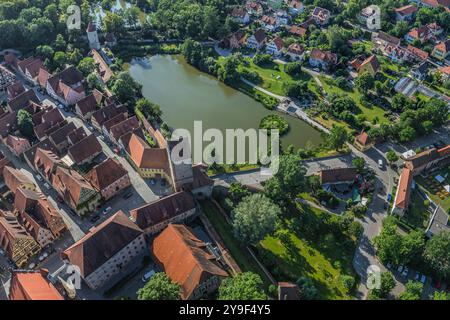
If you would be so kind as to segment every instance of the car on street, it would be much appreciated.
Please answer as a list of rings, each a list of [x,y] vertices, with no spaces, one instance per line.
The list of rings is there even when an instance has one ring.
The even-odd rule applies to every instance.
[[[402,266],[404,265],[400,265],[399,267],[398,265],[397,271],[400,273],[402,273],[404,267]]]
[[[36,176],[36,179],[39,181],[43,181],[42,175],[41,177],[38,173]]]
[[[28,267],[30,268],[28,269],[34,269],[36,265],[35,263],[30,263]]]
[[[151,185],[155,185],[156,183],[155,179],[151,178],[153,179],[150,179],[150,183]]]
[[[383,161],[384,160],[380,159],[378,161],[378,166],[381,170],[383,167]]]
[[[45,188],[49,190],[51,189],[50,185],[48,183],[44,183]]]
[[[1,248],[0,250],[0,255],[3,256],[4,254],[4,252]]]
[[[90,222],[94,223],[100,219],[100,216],[98,215],[93,216],[90,220]]]
[[[416,271],[414,278],[415,281],[419,281],[419,280],[421,276],[420,272]]]
[[[103,135],[99,135],[99,137],[103,142],[105,139],[105,137]]]
[[[149,271],[142,276],[142,279],[141,277],[142,282],[146,283],[155,273],[155,271],[153,270],[151,270]]]
[[[113,209],[110,207],[108,207],[104,209],[102,213],[104,214],[102,215],[105,215],[110,211]]]
[[[422,274],[421,279],[420,277],[420,282],[423,284],[425,284],[427,279],[425,275]]]
[[[392,265],[389,261],[386,266],[388,270],[389,268],[389,271],[392,267]]]
[[[389,203],[392,199],[392,194],[389,193],[387,196],[387,200]]]

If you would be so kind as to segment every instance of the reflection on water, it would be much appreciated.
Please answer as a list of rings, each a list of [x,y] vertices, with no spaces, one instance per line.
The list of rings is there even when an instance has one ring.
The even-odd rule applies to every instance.
[[[129,71],[133,78],[143,85],[143,95],[150,100],[160,105],[163,112],[163,119],[173,128],[184,128],[193,132],[193,125],[195,120],[203,120],[203,130],[210,128],[217,128],[223,131],[228,128],[233,129],[239,128],[246,129],[259,127],[260,120],[265,116],[276,112],[267,110],[258,102],[244,94],[219,82],[215,78],[200,72],[186,63],[182,57],[176,56],[154,56],[148,59],[133,60],[129,67]],[[303,147],[309,142],[315,146],[323,141],[320,132],[301,120],[286,115],[279,114],[289,122],[291,130],[282,140],[283,145],[293,144],[298,147]]]

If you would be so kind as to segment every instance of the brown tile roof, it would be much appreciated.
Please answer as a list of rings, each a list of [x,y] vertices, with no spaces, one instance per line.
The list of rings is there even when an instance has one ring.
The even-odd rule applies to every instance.
[[[95,190],[80,174],[73,170],[68,169],[58,166],[55,173],[52,177],[52,184],[56,191],[59,193],[61,197],[72,205],[72,207],[76,207],[80,203],[81,197],[83,190],[90,191],[88,190],[95,191]]]
[[[87,137],[86,131],[85,131],[83,127],[79,127],[74,130],[68,133],[70,134],[67,135],[68,140],[72,146],[73,145],[74,145],[83,139]]]
[[[108,133],[110,129],[115,125],[120,123],[128,118],[128,114],[126,113],[121,113],[108,120],[103,124],[104,129],[106,129]]]
[[[247,11],[244,8],[240,7],[235,7],[232,12],[231,15],[236,18],[243,18],[247,15]]]
[[[322,170],[319,172],[321,181],[322,184],[331,183],[350,181],[352,181],[356,178],[357,174],[357,172],[356,168],[337,168],[335,169],[330,169]]]
[[[40,102],[39,98],[36,95],[34,91],[30,89],[18,95],[14,98],[9,101],[8,104],[9,108],[13,111],[18,111],[28,106],[30,106],[29,105],[31,101],[36,103],[39,104]]]
[[[309,29],[300,26],[294,25],[290,27],[289,32],[296,35],[301,36],[305,36],[308,30]]]
[[[3,138],[7,137],[8,134],[14,132],[19,129],[18,128],[17,117],[17,112],[8,112],[0,118],[0,136]]]
[[[53,143],[47,138],[35,144],[29,149],[24,153],[24,157],[27,159],[30,164],[33,164],[37,148],[41,148],[46,150],[50,150],[55,153],[57,153],[57,150]]]
[[[133,133],[131,136],[127,146],[127,151],[133,161],[137,167],[142,168],[147,168],[169,170],[169,161],[166,149],[158,148],[150,148],[147,144],[142,138],[137,135]]]
[[[205,186],[210,186],[214,185],[214,180],[209,177],[207,173],[207,166],[203,164],[197,164],[192,167],[193,171],[193,189],[199,188]]]
[[[35,59],[35,60],[25,66],[25,70],[30,74],[31,78],[35,78],[38,77],[40,68],[44,65],[43,64],[42,60],[38,59]]]
[[[192,294],[196,287],[212,276],[227,277],[228,275],[216,262],[214,257],[207,249],[205,243],[197,238],[188,227],[181,225],[168,224],[170,225],[159,235],[154,240],[152,246],[152,252],[156,259],[162,266],[165,272],[171,280],[179,284],[182,290],[181,295],[182,299],[188,299]]]
[[[407,162],[406,160],[406,165],[409,169],[414,170],[430,162],[439,158],[439,154],[436,148],[432,148],[419,153],[412,157],[408,158]]]
[[[100,53],[96,50],[92,48],[91,53],[91,54],[97,66],[99,74],[105,83],[109,81],[113,75],[114,74],[113,72],[108,65],[104,60]]]
[[[110,129],[110,133],[111,137],[117,141],[118,141],[121,136],[129,132],[133,131],[139,127],[139,122],[136,116],[133,116],[117,124],[113,125]]]
[[[91,94],[78,101],[76,104],[80,110],[82,116],[84,116],[87,114],[95,111],[97,107],[98,103],[96,96],[93,95],[95,94]]]
[[[24,92],[25,92],[25,87],[24,87],[22,82],[18,80],[6,88],[8,89],[7,90],[9,98],[12,99],[16,97],[20,94]]]
[[[122,211],[118,211],[117,213],[90,231],[81,239],[61,253],[61,258],[70,260],[70,263],[79,267],[81,272],[82,277],[86,277],[93,272],[110,259],[117,253],[138,237],[142,235],[142,230],[127,217]]]
[[[362,145],[365,146],[369,144],[371,142],[370,139],[369,135],[364,131],[363,131],[358,135],[357,135],[355,139]]]
[[[258,29],[253,35],[256,41],[261,44],[263,42],[266,40],[266,36],[265,32],[261,29]]]
[[[301,298],[299,289],[298,285],[295,284],[290,282],[278,282],[278,300],[301,300]]]
[[[376,56],[374,55],[370,56],[370,57],[363,61],[360,67],[364,67],[365,65],[370,64],[371,65],[373,70],[376,72],[380,69],[380,65]]]
[[[406,5],[395,9],[395,12],[403,16],[412,14],[413,13],[419,10],[418,9],[418,8],[412,5]]]
[[[128,174],[127,170],[117,161],[109,157],[108,159],[92,168],[89,172],[86,177],[89,182],[96,188],[100,191],[104,189]]]
[[[3,175],[6,186],[12,191],[10,192],[16,193],[17,190],[20,186],[25,185],[32,185],[33,183],[28,177],[19,170],[8,166],[3,167]]]
[[[429,56],[429,55],[427,52],[420,49],[411,45],[409,45],[408,44],[407,49],[408,52],[416,57],[421,60],[427,60]]]
[[[272,42],[276,45],[277,49],[277,50],[281,50],[283,48],[284,44],[284,43],[281,37],[277,37],[273,39]]]
[[[37,247],[37,244],[34,240],[19,223],[17,219],[11,212],[7,212],[0,210],[0,245],[5,252],[7,253],[8,257],[13,258],[14,247],[18,244],[18,241],[25,241],[35,243]],[[23,245],[23,242],[19,244],[19,245]]]
[[[58,145],[67,140],[68,136],[69,133],[77,129],[73,122],[68,122],[68,123],[61,127],[57,130],[50,134],[49,137],[55,145]]]
[[[395,200],[395,207],[399,207],[400,208],[405,209],[408,207],[411,189],[410,189],[412,181],[412,172],[410,169],[404,168],[400,176],[400,177],[397,189],[397,194]]]
[[[288,48],[288,52],[294,54],[301,55],[304,51],[304,49],[300,44],[296,43],[292,43]]]
[[[310,56],[312,59],[324,61],[328,63],[336,64],[337,62],[337,56],[336,54],[329,51],[323,51],[316,48],[314,48],[311,52]]]
[[[81,140],[72,146],[68,148],[68,153],[72,159],[75,163],[79,164],[83,162],[87,159],[97,155],[102,152],[102,148],[95,135],[91,134],[85,138]]]
[[[188,192],[181,191],[157,200],[130,211],[130,215],[139,227],[144,230],[145,229],[171,219],[177,216],[195,208],[196,207],[192,196]]]
[[[45,88],[48,80],[51,76],[51,75],[45,68],[41,67],[39,71],[38,80],[38,82],[40,86]]]
[[[6,145],[15,150],[15,152],[19,153],[19,151],[28,149],[31,146],[29,142],[26,138],[18,137],[19,136],[8,135],[6,142]]]
[[[444,53],[446,53],[450,51],[450,39],[447,40],[436,45],[434,48]]]
[[[394,45],[399,45],[400,43],[400,39],[390,35],[384,32],[380,31],[378,34],[378,38],[383,41],[390,43]]]
[[[0,179],[3,179],[3,170],[5,166],[8,166],[13,167],[13,163],[12,165],[7,157],[6,158],[4,154],[0,149]]]
[[[59,292],[54,286],[46,277],[49,272],[45,270],[39,271],[32,271],[16,270],[12,272],[9,296],[9,300],[64,300],[63,296]]]
[[[117,106],[113,103],[109,105],[102,108],[98,110],[93,113],[92,118],[97,122],[99,126],[101,126],[108,120],[121,113],[127,112],[127,111],[126,107],[122,105],[118,106]]]
[[[26,189],[21,187],[17,191],[15,197],[14,208],[23,215],[21,217],[24,221],[24,226],[29,222],[33,221],[40,226],[50,230],[55,237],[58,237],[65,228],[66,230],[66,226],[61,216],[57,210],[42,193]]]
[[[56,167],[63,164],[58,156],[50,150],[42,149],[37,147],[34,159],[34,165],[36,169],[48,179],[51,179],[51,175],[56,171]]]

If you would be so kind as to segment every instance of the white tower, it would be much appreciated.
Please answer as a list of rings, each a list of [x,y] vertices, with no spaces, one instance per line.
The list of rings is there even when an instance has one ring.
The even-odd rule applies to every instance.
[[[88,39],[90,48],[93,49],[99,50],[100,48],[100,44],[96,28],[94,23],[93,22],[89,22],[86,32],[87,32]]]

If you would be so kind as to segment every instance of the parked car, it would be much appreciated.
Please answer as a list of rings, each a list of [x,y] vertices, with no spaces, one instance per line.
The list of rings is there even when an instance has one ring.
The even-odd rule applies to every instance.
[[[103,210],[103,214],[105,215],[110,211],[113,209],[110,207],[108,207]]]
[[[399,267],[398,265],[397,271],[400,273],[402,273],[404,267],[402,266],[404,265],[400,265]]]
[[[422,274],[421,279],[420,277],[420,282],[423,284],[425,284],[427,279],[425,275]]]
[[[151,185],[155,185],[156,183],[155,179],[151,178],[153,179],[150,179],[150,183]]]
[[[4,252],[1,248],[0,250],[0,255],[3,256],[4,254]]]
[[[148,281],[155,273],[155,271],[153,270],[151,270],[149,271],[143,275],[142,279],[141,279],[144,283]]]
[[[41,177],[38,173],[36,176],[36,179],[39,181],[43,181],[42,175]]]
[[[98,215],[93,216],[90,220],[90,222],[94,223],[100,219],[100,216]]]
[[[403,270],[402,275],[403,277],[407,277],[408,275],[409,270],[407,266],[405,266]]]
[[[381,170],[383,167],[383,161],[384,160],[380,159],[378,161],[378,166]]]
[[[36,265],[35,263],[30,263],[28,267],[30,268],[28,269],[34,269]]]
[[[45,188],[49,190],[51,189],[50,185],[48,183],[44,183]]]
[[[388,270],[389,268],[389,271],[392,267],[392,265],[389,261],[386,266]]]
[[[417,270],[414,277],[415,282],[416,281],[419,281],[421,275]]]
[[[127,192],[123,197],[124,199],[128,199],[128,198],[132,197],[133,193],[130,191],[131,192]]]

